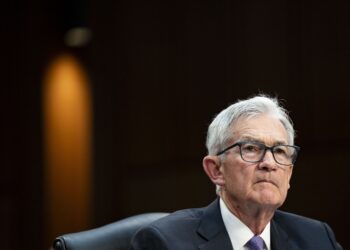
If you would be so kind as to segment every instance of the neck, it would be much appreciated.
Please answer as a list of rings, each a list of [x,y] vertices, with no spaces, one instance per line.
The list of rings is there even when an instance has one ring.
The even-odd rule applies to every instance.
[[[224,192],[221,192],[221,197],[225,203],[228,209],[252,231],[256,235],[260,235],[263,231],[272,218],[276,209],[275,207],[265,206],[253,204],[249,203],[250,204],[236,204],[227,197]]]

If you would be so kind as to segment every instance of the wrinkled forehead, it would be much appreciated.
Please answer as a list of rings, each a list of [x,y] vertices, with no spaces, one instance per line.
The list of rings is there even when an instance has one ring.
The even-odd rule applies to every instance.
[[[262,114],[257,116],[245,117],[241,117],[234,122],[231,126],[231,131],[232,135],[231,139],[234,141],[243,140],[251,140],[258,141],[264,143],[268,145],[283,144],[288,144],[288,134],[285,128],[281,122],[277,117],[267,114]]]

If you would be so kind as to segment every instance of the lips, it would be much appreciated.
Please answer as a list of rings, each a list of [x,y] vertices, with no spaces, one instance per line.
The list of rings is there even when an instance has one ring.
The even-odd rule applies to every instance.
[[[277,186],[276,182],[272,181],[274,180],[264,179],[260,179],[255,183],[269,183],[274,185]]]

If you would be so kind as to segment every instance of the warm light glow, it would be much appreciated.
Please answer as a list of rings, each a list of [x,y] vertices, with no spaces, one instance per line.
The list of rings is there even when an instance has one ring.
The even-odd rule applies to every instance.
[[[43,95],[44,121],[44,144],[46,168],[45,175],[47,227],[48,237],[52,240],[59,234],[85,229],[90,225],[91,204],[91,115],[90,90],[88,86],[87,78],[83,70],[76,59],[69,55],[62,55],[55,60],[49,68],[44,82]]]

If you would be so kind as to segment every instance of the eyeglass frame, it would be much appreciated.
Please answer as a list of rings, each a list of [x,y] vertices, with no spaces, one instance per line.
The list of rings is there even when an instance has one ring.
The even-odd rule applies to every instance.
[[[295,164],[298,154],[300,150],[300,147],[295,145],[280,144],[272,146],[272,147],[267,146],[263,143],[250,141],[239,141],[235,143],[220,151],[215,155],[218,156],[219,156],[231,149],[237,146],[239,147],[240,155],[242,160],[246,162],[255,163],[261,162],[265,156],[267,150],[270,150],[275,162],[281,165],[287,166],[291,166]],[[246,143],[252,143],[257,144],[261,146],[263,146],[263,153],[261,156],[260,160],[256,161],[246,161],[242,155],[242,151],[241,147],[243,143],[244,144]],[[295,149],[295,156],[293,157],[292,162],[291,164],[286,164],[278,162],[275,157],[273,149],[280,146],[284,146],[291,147]]]

